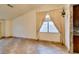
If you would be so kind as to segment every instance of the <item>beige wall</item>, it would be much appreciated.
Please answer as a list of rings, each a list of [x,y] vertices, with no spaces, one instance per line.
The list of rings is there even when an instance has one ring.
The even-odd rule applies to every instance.
[[[16,18],[16,19],[13,20],[13,36],[19,37],[23,37],[36,39],[36,16],[34,11],[31,11],[21,16]]]
[[[5,30],[4,20],[0,20],[1,25],[0,26],[1,26],[0,29],[0,37],[4,36]]]
[[[12,20],[2,20],[4,19],[0,20],[1,25],[0,29],[1,27],[0,31],[1,29],[1,34],[0,32],[1,37],[4,36],[8,37],[6,36],[12,36]]]
[[[44,5],[45,4],[41,5],[42,6],[38,7],[36,11],[39,12],[46,11],[50,11],[56,9],[60,9],[64,7],[64,5],[60,4],[54,4]]]
[[[60,42],[60,34],[56,33],[40,33],[39,35],[39,39],[42,40],[51,41],[56,42]]]
[[[69,52],[70,48],[70,5],[66,5],[66,10],[65,23],[65,44]]]
[[[4,28],[5,32],[4,36],[9,37],[7,36],[12,36],[12,20],[6,20],[4,21],[5,25],[5,30]]]
[[[55,9],[59,9],[63,7],[63,5],[44,5],[36,9],[30,11],[21,16],[20,16],[15,19],[13,19],[13,35],[19,37],[33,38],[36,39],[37,38],[36,35],[36,12],[49,11]],[[45,40],[51,41],[60,42],[60,34],[46,33],[40,33],[39,36],[40,39]],[[44,36],[44,37],[43,38],[43,36]]]

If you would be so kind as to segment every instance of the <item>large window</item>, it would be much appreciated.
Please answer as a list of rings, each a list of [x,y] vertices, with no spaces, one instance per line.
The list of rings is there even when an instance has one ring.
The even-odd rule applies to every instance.
[[[56,27],[54,23],[52,21],[49,15],[47,14],[43,23],[40,29],[40,32],[49,32],[58,33],[59,32]]]

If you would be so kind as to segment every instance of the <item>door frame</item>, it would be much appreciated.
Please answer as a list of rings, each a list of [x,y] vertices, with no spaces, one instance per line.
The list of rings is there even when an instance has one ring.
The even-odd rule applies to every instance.
[[[73,53],[73,6],[75,5],[70,5],[70,48],[69,52],[72,53]]]

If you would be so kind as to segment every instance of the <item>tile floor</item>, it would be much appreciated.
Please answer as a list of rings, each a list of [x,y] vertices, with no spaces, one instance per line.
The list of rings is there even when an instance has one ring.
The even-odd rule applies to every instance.
[[[65,47],[60,44],[50,43],[52,42],[38,41],[34,40],[22,39],[10,38],[6,38],[8,39],[1,39],[0,42],[0,54],[67,54],[68,53]]]

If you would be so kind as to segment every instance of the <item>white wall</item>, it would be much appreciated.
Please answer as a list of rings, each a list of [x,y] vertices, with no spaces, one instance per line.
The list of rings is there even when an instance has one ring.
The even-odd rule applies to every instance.
[[[20,37],[32,38],[36,39],[37,38],[36,35],[36,12],[47,11],[49,11],[55,9],[61,8],[64,6],[62,5],[44,5],[36,9],[30,11],[21,16],[20,16],[15,19],[13,19],[13,36]],[[60,35],[58,34],[54,34],[44,33],[40,33],[42,34],[38,34],[40,35],[39,38],[45,40],[51,41],[60,42]],[[44,36],[44,37],[43,38],[43,36]]]

